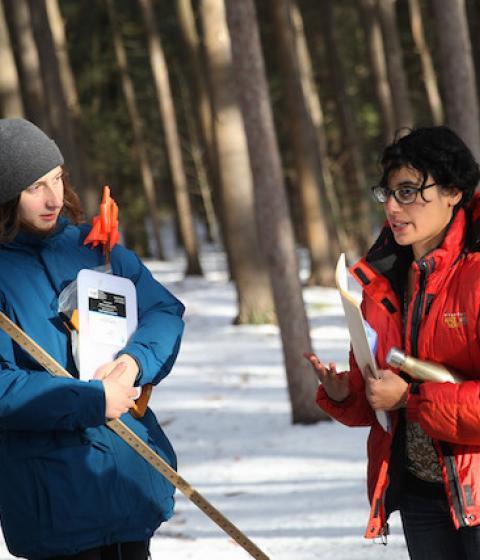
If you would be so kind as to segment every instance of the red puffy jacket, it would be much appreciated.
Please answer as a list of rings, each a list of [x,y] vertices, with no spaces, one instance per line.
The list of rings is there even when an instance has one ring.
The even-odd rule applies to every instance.
[[[409,393],[406,410],[407,419],[418,423],[433,440],[437,453],[455,527],[480,525],[480,381],[480,351],[479,328],[480,300],[480,252],[467,249],[467,234],[480,224],[480,194],[473,199],[468,212],[461,209],[454,216],[441,246],[411,264],[415,272],[414,292],[410,301],[404,331],[402,327],[403,313],[399,295],[412,255],[410,247],[400,247],[387,224],[369,254],[349,270],[363,287],[362,307],[365,318],[378,335],[376,358],[379,368],[387,369],[386,355],[393,345],[421,359],[440,363],[460,374],[466,380],[460,384],[425,382]],[[349,426],[371,426],[368,442],[368,488],[371,510],[365,538],[374,538],[385,534],[387,518],[385,496],[389,481],[388,471],[392,442],[399,419],[398,411],[389,412],[392,426],[391,433],[385,432],[379,424],[365,396],[363,377],[350,352],[350,396],[340,404],[330,400],[321,386],[316,401],[330,416]]]

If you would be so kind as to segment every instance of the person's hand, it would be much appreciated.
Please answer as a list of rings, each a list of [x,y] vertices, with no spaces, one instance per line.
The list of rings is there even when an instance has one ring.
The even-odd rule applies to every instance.
[[[126,384],[122,379],[127,367],[125,363],[118,363],[114,368],[102,381],[104,387],[106,408],[105,415],[107,419],[116,419],[133,407],[135,403],[133,398],[137,392],[135,388]]]
[[[350,394],[348,377],[348,373],[344,372],[339,374],[336,370],[336,365],[333,363],[329,363],[327,367],[323,365],[315,354],[311,353],[304,353],[304,357],[310,362],[318,378],[330,399],[339,402],[345,400]]]
[[[131,387],[134,385],[136,378],[139,372],[139,368],[137,363],[129,354],[121,354],[118,358],[99,367],[96,371],[93,378],[101,380],[105,379],[120,363],[124,363],[124,370],[120,379],[122,384]]]
[[[406,403],[408,391],[408,383],[398,375],[390,370],[378,370],[379,378],[374,377],[368,365],[365,371],[365,389],[367,399],[374,410],[382,410],[389,411],[398,409],[404,407]]]

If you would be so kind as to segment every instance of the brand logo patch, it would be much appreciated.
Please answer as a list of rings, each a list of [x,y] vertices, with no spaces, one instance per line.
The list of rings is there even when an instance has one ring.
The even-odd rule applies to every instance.
[[[448,328],[459,328],[467,324],[466,312],[453,312],[451,313],[444,313],[444,322]]]

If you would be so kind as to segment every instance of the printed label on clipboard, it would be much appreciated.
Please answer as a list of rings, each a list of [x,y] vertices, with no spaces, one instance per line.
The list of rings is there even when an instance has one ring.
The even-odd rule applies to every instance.
[[[89,321],[90,334],[97,342],[122,346],[126,344],[128,338],[126,314],[126,301],[125,296],[103,291],[96,288],[89,288],[88,293]]]

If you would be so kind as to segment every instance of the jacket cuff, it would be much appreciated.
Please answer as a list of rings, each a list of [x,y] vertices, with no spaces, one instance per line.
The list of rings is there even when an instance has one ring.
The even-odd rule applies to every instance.
[[[316,401],[320,406],[320,403],[326,401],[332,406],[341,408],[345,408],[351,405],[355,399],[355,398],[352,392],[350,392],[349,396],[341,401],[337,401],[330,398],[324,389],[322,385],[320,385],[317,391]]]
[[[102,381],[98,380],[92,380],[84,384],[84,391],[82,391],[82,402],[81,406],[82,414],[82,425],[85,427],[92,427],[101,425],[105,423],[106,404],[104,387]]]

